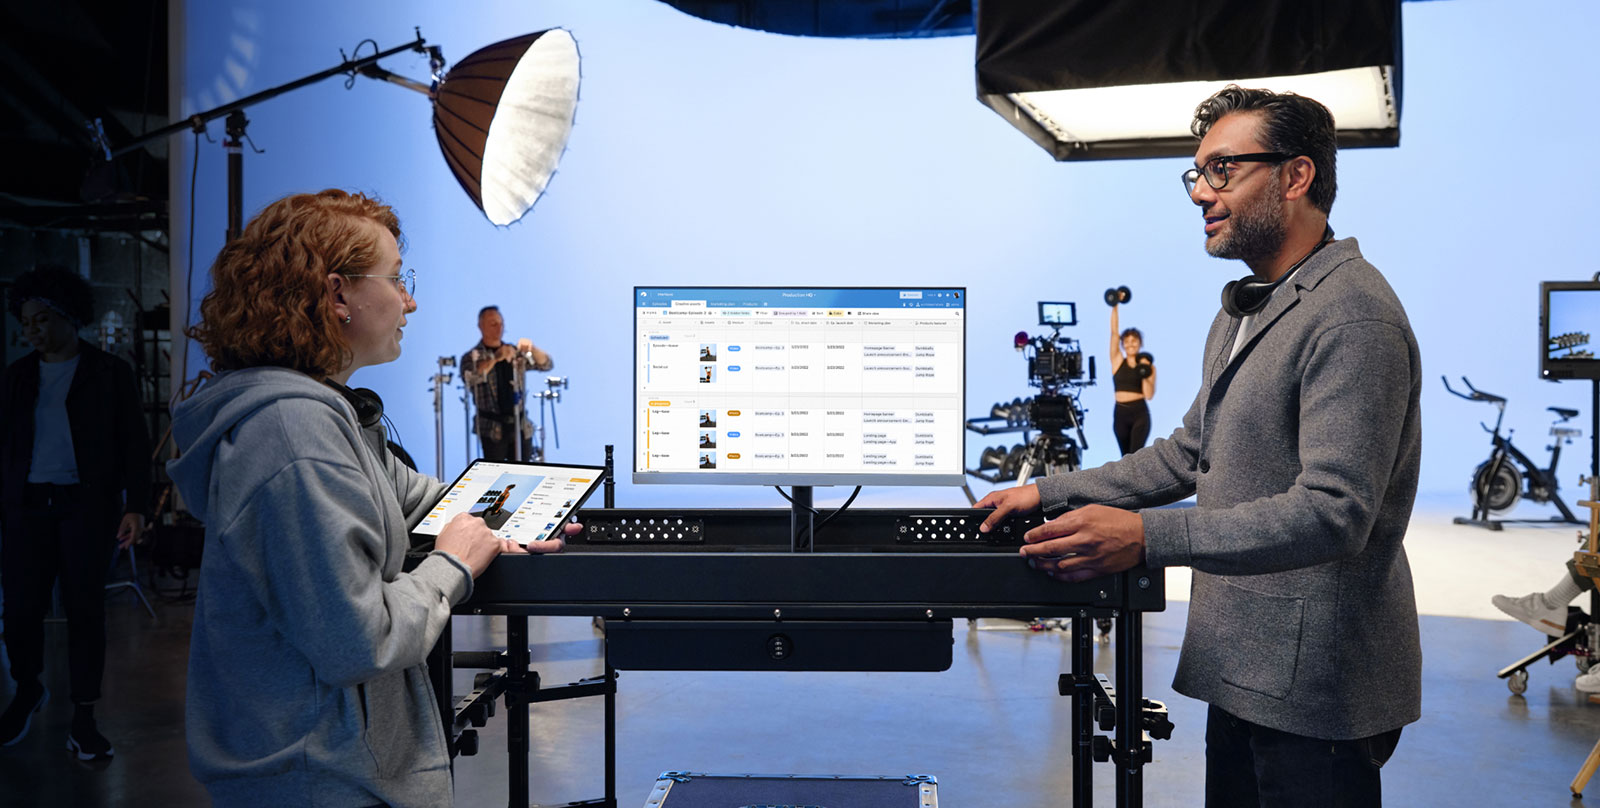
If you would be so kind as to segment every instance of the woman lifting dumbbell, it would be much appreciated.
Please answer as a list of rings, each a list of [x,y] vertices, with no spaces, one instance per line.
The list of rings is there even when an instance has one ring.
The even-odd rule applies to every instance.
[[[1119,332],[1118,306],[1131,301],[1131,292],[1127,286],[1106,290],[1105,299],[1111,308],[1110,325],[1110,352],[1115,400],[1113,427],[1121,452],[1124,456],[1143,448],[1149,437],[1151,426],[1148,402],[1155,395],[1156,377],[1152,354],[1142,351],[1142,334],[1133,327]]]

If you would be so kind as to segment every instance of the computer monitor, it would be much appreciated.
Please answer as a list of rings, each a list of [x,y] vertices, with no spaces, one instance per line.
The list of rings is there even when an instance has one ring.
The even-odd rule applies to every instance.
[[[1580,282],[1542,282],[1540,286],[1540,373],[1542,378],[1554,380],[1567,379],[1600,379],[1600,359],[1595,358],[1600,346],[1594,339],[1600,332],[1600,281]]]
[[[963,481],[965,373],[965,287],[840,288],[800,287],[636,287],[633,292],[635,315],[633,482],[641,483],[799,485],[960,485]]]

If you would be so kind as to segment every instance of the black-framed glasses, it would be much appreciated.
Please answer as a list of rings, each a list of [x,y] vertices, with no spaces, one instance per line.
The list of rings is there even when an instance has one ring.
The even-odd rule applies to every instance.
[[[396,275],[349,274],[345,277],[358,278],[377,278],[389,280],[395,283],[400,290],[409,296],[414,296],[416,272],[415,268],[408,268]]]
[[[1282,163],[1299,155],[1279,152],[1265,152],[1234,155],[1226,155],[1213,158],[1204,163],[1202,167],[1189,169],[1182,174],[1182,180],[1187,194],[1192,195],[1199,179],[1203,176],[1210,187],[1215,190],[1221,190],[1226,186],[1233,171],[1232,164],[1253,162],[1264,163]]]

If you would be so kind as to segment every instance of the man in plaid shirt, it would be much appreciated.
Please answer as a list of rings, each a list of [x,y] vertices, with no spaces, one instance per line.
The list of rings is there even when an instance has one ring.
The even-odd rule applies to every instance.
[[[480,310],[478,322],[482,340],[463,356],[460,365],[463,381],[471,392],[477,408],[476,430],[482,442],[484,460],[495,461],[514,459],[516,399],[515,374],[528,370],[547,371],[554,367],[551,357],[524,338],[515,346],[503,343],[504,320],[497,306],[490,305]],[[533,458],[532,424],[524,415],[522,428],[523,442],[522,460]]]

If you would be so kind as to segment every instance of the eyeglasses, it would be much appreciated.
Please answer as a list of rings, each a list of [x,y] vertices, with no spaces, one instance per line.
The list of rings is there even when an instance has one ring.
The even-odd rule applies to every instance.
[[[416,270],[411,267],[396,275],[349,274],[345,277],[358,278],[377,278],[389,280],[395,283],[399,290],[409,296],[414,296]]]
[[[1201,168],[1192,168],[1182,173],[1182,180],[1187,194],[1192,195],[1199,179],[1203,176],[1210,187],[1215,190],[1221,190],[1226,186],[1233,171],[1231,167],[1232,163],[1281,163],[1300,155],[1278,152],[1218,156],[1207,161]]]

